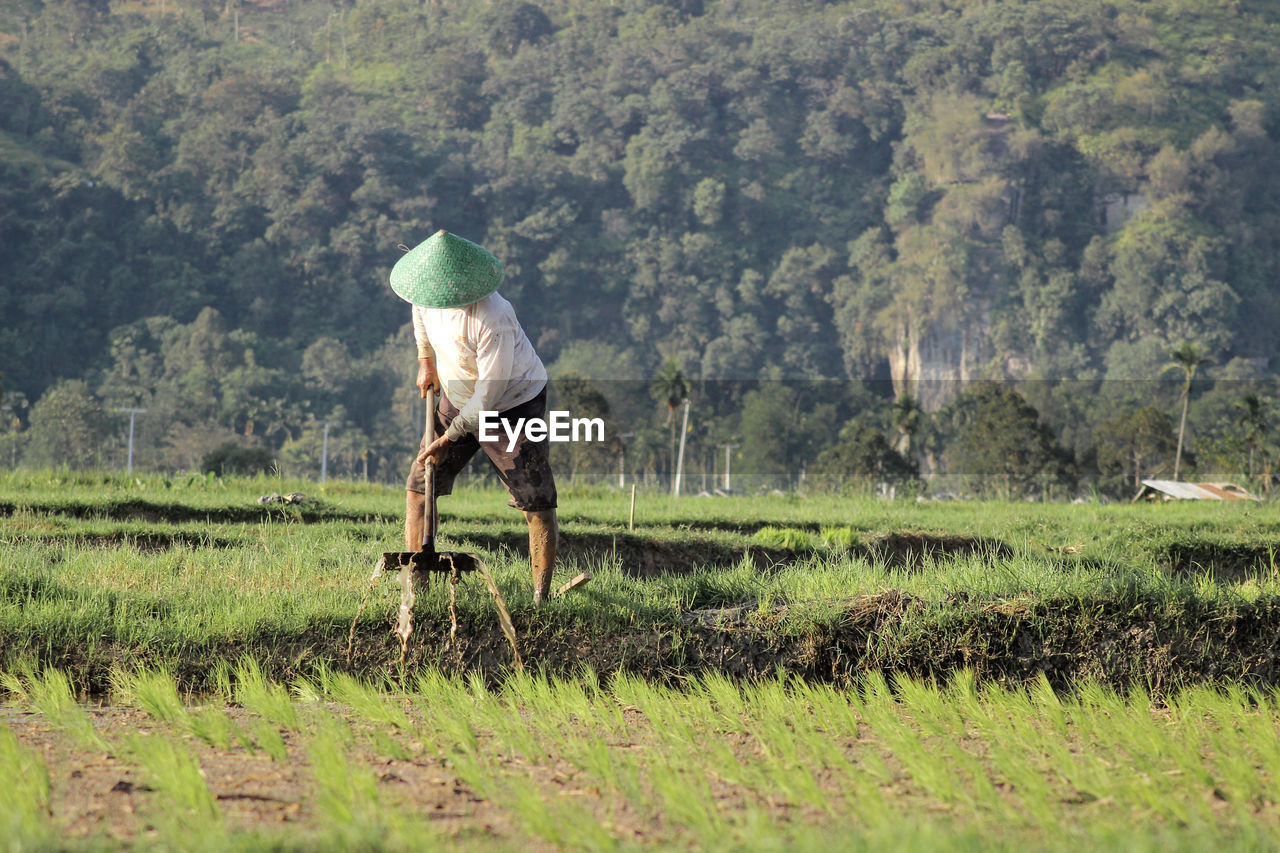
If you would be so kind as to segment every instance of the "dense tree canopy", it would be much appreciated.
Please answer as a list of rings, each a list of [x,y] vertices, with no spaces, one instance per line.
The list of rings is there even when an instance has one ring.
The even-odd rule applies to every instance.
[[[1024,0],[979,5],[955,0],[568,0],[273,2],[22,0],[0,9],[0,367],[8,388],[35,402],[60,380],[81,379],[106,409],[153,405],[147,444],[155,460],[199,459],[233,435],[277,448],[308,441],[319,422],[343,423],[352,465],[401,453],[414,420],[405,307],[385,285],[398,249],[443,226],[485,244],[507,264],[504,289],[548,364],[602,347],[644,379],[674,359],[693,383],[708,446],[751,428],[771,409],[809,396],[786,388],[708,392],[695,386],[716,379],[890,379],[932,413],[956,395],[955,379],[1154,380],[1173,346],[1196,340],[1218,363],[1273,368],[1280,314],[1280,171],[1280,7],[1258,0],[1204,5],[1177,0]],[[749,452],[764,472],[835,439],[839,421]]]

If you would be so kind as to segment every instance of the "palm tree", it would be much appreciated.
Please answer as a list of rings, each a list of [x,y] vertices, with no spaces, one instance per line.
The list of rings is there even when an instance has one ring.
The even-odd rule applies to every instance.
[[[910,394],[905,394],[896,400],[893,407],[892,420],[893,425],[898,433],[898,437],[894,444],[894,449],[904,456],[910,455],[912,437],[920,427],[923,411],[916,400]]]
[[[1233,404],[1241,413],[1236,422],[1244,431],[1244,443],[1249,449],[1249,478],[1253,479],[1255,472],[1255,454],[1259,444],[1269,430],[1268,413],[1264,404],[1256,393],[1250,393]]]
[[[672,447],[672,460],[674,461],[676,453],[674,426],[675,422],[674,411],[689,398],[691,385],[682,370],[680,362],[673,358],[667,360],[651,382],[651,390],[654,397],[665,405],[668,411],[666,422],[670,429],[670,439]]]
[[[691,390],[691,385],[683,373],[680,362],[674,358],[667,360],[651,382],[652,393],[656,399],[665,404],[668,410],[668,425],[672,422],[675,409],[687,399]]]
[[[1179,347],[1169,353],[1171,361],[1162,368],[1161,375],[1167,372],[1181,370],[1184,376],[1184,382],[1182,392],[1182,408],[1173,478],[1176,482],[1180,469],[1180,460],[1184,442],[1184,437],[1190,390],[1193,379],[1199,367],[1214,362],[1207,355],[1204,347],[1197,343],[1185,340]]]

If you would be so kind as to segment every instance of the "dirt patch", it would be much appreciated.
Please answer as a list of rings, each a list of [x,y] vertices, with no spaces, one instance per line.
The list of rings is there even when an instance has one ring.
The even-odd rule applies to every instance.
[[[1189,577],[1211,575],[1220,582],[1231,583],[1250,579],[1274,577],[1280,569],[1280,542],[1233,544],[1194,541],[1172,543],[1163,548],[1156,556],[1157,563],[1166,570],[1180,576]]]
[[[819,533],[826,525],[817,522],[799,521],[788,521],[784,522],[772,521],[725,519],[681,519],[677,518],[661,522],[666,526],[681,530],[724,532],[750,536],[765,528],[779,526],[811,533]]]
[[[50,727],[40,715],[2,708],[3,720],[27,747],[39,752],[50,774],[51,812],[60,838],[102,840],[125,846],[145,841],[168,817],[158,811],[165,799],[154,790],[144,772],[123,753],[87,751]],[[289,834],[291,845],[304,849],[297,834],[315,832],[319,818],[315,812],[317,786],[308,760],[305,737],[282,730],[286,759],[281,761],[252,746],[255,728],[267,724],[243,709],[224,709],[239,734],[231,749],[216,749],[190,737],[181,741],[199,761],[201,773],[230,829]],[[436,755],[420,754],[404,758],[388,758],[367,747],[355,755],[375,772],[381,795],[388,806],[405,806],[424,814],[447,835],[465,830],[474,836],[477,826],[490,827],[503,822],[498,808],[476,797]],[[171,736],[173,732],[142,712],[120,707],[91,707],[89,712],[96,731],[114,745],[132,737]]]

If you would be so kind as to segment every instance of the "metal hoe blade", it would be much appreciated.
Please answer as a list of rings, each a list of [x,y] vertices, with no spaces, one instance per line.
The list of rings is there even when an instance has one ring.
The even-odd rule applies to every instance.
[[[419,551],[415,552],[384,552],[379,559],[378,566],[384,574],[410,566],[415,573],[428,574],[434,573],[451,574],[455,569],[460,573],[465,572],[478,571],[483,562],[478,554],[463,552],[448,552]]]

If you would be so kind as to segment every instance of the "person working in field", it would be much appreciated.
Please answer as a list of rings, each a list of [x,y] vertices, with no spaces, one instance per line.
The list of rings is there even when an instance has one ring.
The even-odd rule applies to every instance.
[[[547,372],[520,324],[510,303],[496,292],[502,280],[503,266],[481,246],[441,230],[404,255],[394,267],[389,281],[396,294],[411,304],[419,367],[416,383],[425,398],[429,389],[442,389],[443,396],[435,417],[437,438],[428,446],[424,442],[407,478],[405,539],[407,550],[416,551],[422,544],[425,509],[425,462],[429,458],[436,464],[435,494],[450,495],[455,477],[479,449],[485,452],[511,496],[510,505],[523,511],[528,523],[535,605],[549,597],[557,546],[557,494],[546,440],[532,441],[522,432],[513,444],[500,428],[497,441],[480,441],[479,428],[482,412],[498,412],[500,418],[514,424],[521,418],[545,418]]]

